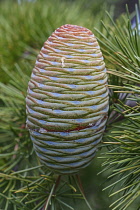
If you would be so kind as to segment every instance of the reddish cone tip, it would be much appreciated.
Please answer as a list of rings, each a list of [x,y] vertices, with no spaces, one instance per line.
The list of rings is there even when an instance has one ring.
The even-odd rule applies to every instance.
[[[92,35],[92,32],[88,29],[84,27],[75,25],[67,24],[65,25],[64,25],[57,29],[56,30],[55,32],[64,31],[66,33],[73,33],[78,32],[76,33],[80,32],[81,34],[81,32],[85,33],[89,33],[87,34]]]
[[[54,39],[58,38],[59,41],[65,39],[66,39],[68,42],[70,38],[70,42],[71,41],[72,41],[71,39],[76,39],[78,42],[78,40],[85,41],[93,42],[93,40],[92,40],[94,36],[92,32],[88,29],[81,26],[67,24],[60,27],[61,28],[56,29],[48,39],[48,41],[53,42],[54,40]]]

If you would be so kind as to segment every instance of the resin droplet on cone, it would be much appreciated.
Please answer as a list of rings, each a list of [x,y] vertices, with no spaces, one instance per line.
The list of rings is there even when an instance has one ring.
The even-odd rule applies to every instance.
[[[107,78],[105,66],[100,48],[96,39],[90,30],[80,26],[66,24],[60,27],[52,34],[44,44],[38,56],[29,82],[26,100],[27,108],[27,125],[36,153],[43,164],[60,174],[66,174],[75,173],[89,164],[95,155],[97,147],[101,140],[104,132],[107,119],[108,105],[109,107],[108,97]]]

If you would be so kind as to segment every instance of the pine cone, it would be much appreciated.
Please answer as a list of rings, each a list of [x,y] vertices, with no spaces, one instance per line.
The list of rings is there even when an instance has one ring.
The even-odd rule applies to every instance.
[[[26,100],[27,106],[27,125],[36,153],[42,162],[48,167],[58,173],[65,174],[75,173],[89,164],[95,155],[97,150],[97,146],[101,141],[104,132],[107,119],[107,114],[109,105],[108,98],[107,78],[105,66],[100,48],[96,39],[90,30],[79,26],[66,24],[60,27],[52,34],[44,44],[39,54],[29,82]]]

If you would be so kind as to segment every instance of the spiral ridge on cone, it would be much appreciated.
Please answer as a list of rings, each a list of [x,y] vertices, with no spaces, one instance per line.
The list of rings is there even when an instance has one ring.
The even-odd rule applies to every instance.
[[[60,27],[53,33],[44,44],[38,56],[29,82],[26,100],[27,124],[34,147],[37,155],[43,164],[60,174],[65,174],[76,173],[81,169],[89,165],[95,154],[104,132],[107,119],[108,105],[109,107],[108,97],[107,78],[105,64],[97,40],[91,31],[81,26],[71,25],[67,24]]]

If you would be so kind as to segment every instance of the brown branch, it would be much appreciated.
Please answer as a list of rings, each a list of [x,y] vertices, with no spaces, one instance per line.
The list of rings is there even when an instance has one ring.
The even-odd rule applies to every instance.
[[[49,210],[49,203],[57,188],[60,182],[61,176],[62,175],[59,175],[56,180],[55,184],[53,184],[51,191],[48,197],[42,210]]]

